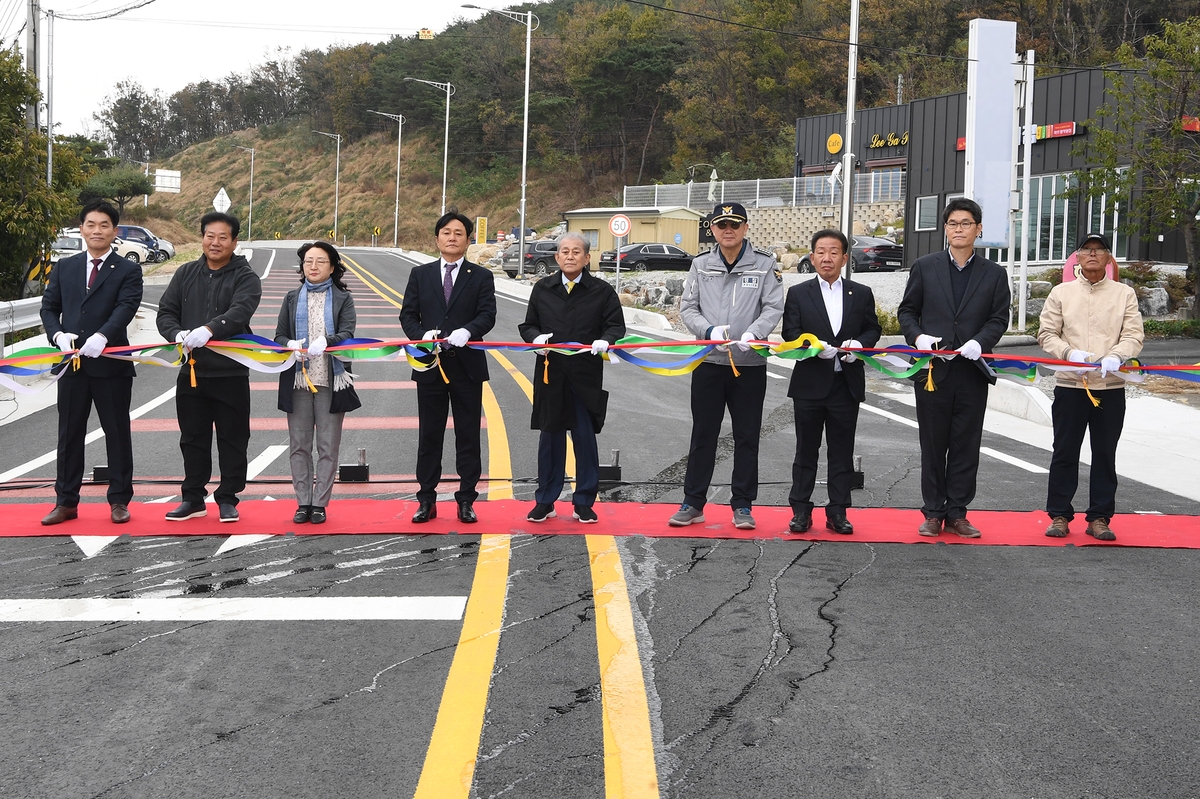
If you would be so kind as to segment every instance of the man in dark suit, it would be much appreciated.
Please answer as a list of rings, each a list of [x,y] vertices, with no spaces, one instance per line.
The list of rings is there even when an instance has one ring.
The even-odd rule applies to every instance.
[[[905,339],[917,349],[947,351],[914,377],[922,461],[923,522],[917,531],[923,536],[937,536],[943,528],[966,538],[978,538],[981,532],[966,520],[968,506],[974,498],[988,388],[996,379],[980,356],[996,347],[1007,327],[1011,293],[1006,270],[974,252],[974,242],[981,234],[982,208],[972,200],[959,197],[949,202],[941,215],[949,248],[917,259],[912,265],[907,286],[897,313]]]
[[[43,298],[40,313],[48,338],[65,353],[78,349],[77,367],[68,364],[56,387],[59,421],[55,509],[41,520],[44,526],[76,519],[84,468],[85,435],[93,403],[105,435],[108,461],[110,517],[115,524],[130,521],[128,505],[133,495],[133,456],[129,413],[135,368],[131,362],[99,357],[106,347],[128,346],[127,328],[140,306],[143,288],[141,267],[112,252],[120,214],[109,202],[97,200],[84,205],[80,217],[80,232],[87,250],[60,261],[53,270]]]
[[[539,439],[537,502],[526,518],[537,523],[556,515],[554,505],[565,484],[566,432],[571,430],[576,462],[576,481],[572,498],[574,519],[586,524],[599,521],[593,507],[599,485],[599,465],[596,433],[602,429],[606,415],[608,393],[603,390],[603,353],[626,333],[622,307],[614,289],[606,282],[593,277],[586,267],[590,259],[590,244],[580,233],[572,232],[561,236],[555,258],[561,270],[537,282],[530,297],[525,321],[519,327],[523,340],[541,344],[591,341],[591,353],[574,355],[549,350],[540,352],[534,369],[532,427],[541,431]]]
[[[456,448],[456,467],[461,485],[455,494],[460,522],[473,523],[478,520],[472,505],[478,496],[476,486],[482,472],[480,430],[483,383],[489,379],[486,352],[465,347],[466,342],[481,340],[495,325],[496,309],[494,278],[489,270],[464,259],[473,227],[472,222],[452,206],[434,225],[440,259],[411,270],[399,318],[409,340],[440,340],[439,368],[412,372],[417,385],[419,436],[416,468],[418,509],[411,521],[422,524],[436,517],[437,487],[442,475],[442,456],[447,417],[452,405]]]
[[[790,287],[785,300],[782,334],[785,341],[791,341],[808,332],[818,337],[823,348],[818,357],[796,362],[787,394],[794,402],[797,443],[789,502],[795,514],[788,527],[793,532],[808,532],[813,521],[811,495],[815,484],[822,431],[826,436],[828,462],[826,528],[838,534],[851,534],[854,530],[845,513],[850,506],[854,442],[860,402],[865,400],[864,365],[853,352],[840,353],[830,342],[841,341],[840,347],[856,349],[875,347],[882,330],[877,318],[873,293],[866,285],[842,279],[841,273],[848,259],[848,240],[842,232],[828,228],[813,234],[810,257],[819,277]]]

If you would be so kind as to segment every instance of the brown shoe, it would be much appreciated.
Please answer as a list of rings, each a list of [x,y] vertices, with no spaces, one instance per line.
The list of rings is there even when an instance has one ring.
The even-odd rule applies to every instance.
[[[58,505],[47,515],[41,520],[41,524],[47,526],[59,524],[63,522],[76,519],[78,516],[77,508]]]
[[[1088,523],[1086,533],[1098,540],[1107,541],[1112,541],[1116,540],[1116,536],[1110,528],[1108,524],[1108,519],[1104,518],[1098,518]]]
[[[112,504],[110,513],[112,523],[117,524],[121,524],[129,522],[131,518],[127,505],[123,504]]]
[[[925,519],[923,523],[919,526],[918,531],[919,535],[929,537],[935,537],[939,535],[942,529],[942,519],[930,517]]]
[[[1069,533],[1069,522],[1065,517],[1057,516],[1052,519],[1051,524],[1045,529],[1045,536],[1059,538],[1066,537]]]
[[[959,518],[961,519],[949,520],[946,524],[946,529],[955,533],[962,538],[980,538],[981,532],[968,522],[966,518]]]

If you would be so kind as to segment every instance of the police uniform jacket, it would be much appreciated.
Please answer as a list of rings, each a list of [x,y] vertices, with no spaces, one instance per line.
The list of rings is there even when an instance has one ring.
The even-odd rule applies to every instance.
[[[625,336],[626,330],[621,304],[614,289],[606,282],[593,276],[585,268],[572,292],[567,291],[560,271],[536,282],[529,300],[526,319],[518,328],[524,341],[530,342],[544,333],[551,333],[550,343],[576,342],[589,345],[598,338],[613,343]],[[565,355],[550,350],[548,355],[538,355],[533,377],[534,393],[531,427],[548,432],[574,428],[575,408],[570,396],[572,391],[581,399],[591,415],[595,431],[600,433],[605,419],[608,393],[602,389],[604,361],[602,357],[589,354]]]
[[[731,269],[726,269],[718,248],[694,257],[685,283],[680,308],[681,320],[697,339],[706,339],[713,327],[729,325],[729,339],[738,340],[748,329],[756,340],[766,340],[783,314],[784,296],[781,273],[772,255],[755,250],[747,240],[737,261]],[[736,366],[765,366],[767,360],[752,350],[744,351],[732,346],[730,353],[713,351],[705,361],[728,365],[731,352]]]

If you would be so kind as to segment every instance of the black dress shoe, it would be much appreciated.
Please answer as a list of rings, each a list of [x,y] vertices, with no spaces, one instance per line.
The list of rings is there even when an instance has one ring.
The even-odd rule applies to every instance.
[[[437,517],[436,503],[429,501],[421,501],[417,511],[412,518],[412,522],[418,524],[425,523]]]
[[[795,514],[789,523],[789,531],[796,533],[800,533],[807,532],[811,527],[811,511],[800,511]]]
[[[473,508],[473,503],[464,501],[458,503],[457,517],[460,522],[471,524],[478,522],[477,516]]]
[[[309,516],[312,524],[323,524],[326,520],[327,517],[325,508],[314,506],[311,507]]]
[[[310,516],[311,506],[301,505],[297,509],[293,517],[293,524],[299,524],[308,523],[310,520]]]
[[[848,535],[853,533],[853,526],[844,514],[827,514],[826,519],[826,528],[835,533],[840,534]]]

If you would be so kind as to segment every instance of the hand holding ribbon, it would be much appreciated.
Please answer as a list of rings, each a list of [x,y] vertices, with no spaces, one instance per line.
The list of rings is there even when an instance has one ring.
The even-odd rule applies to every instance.
[[[84,357],[93,358],[99,357],[103,352],[107,344],[107,338],[102,334],[98,332],[91,335],[85,342],[79,350],[79,354]]]

